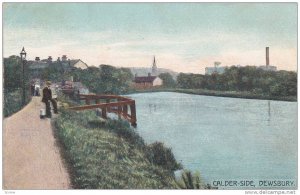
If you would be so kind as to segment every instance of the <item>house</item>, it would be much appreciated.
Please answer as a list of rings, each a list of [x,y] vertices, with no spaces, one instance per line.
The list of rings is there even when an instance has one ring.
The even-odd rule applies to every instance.
[[[150,72],[149,74],[148,72],[148,76],[146,76],[138,77],[136,74],[134,81],[134,87],[137,88],[150,88],[160,86],[163,84],[162,78],[161,80],[159,77],[155,76],[151,76]]]
[[[226,68],[229,68],[226,66],[220,66],[221,62],[214,62],[214,67],[206,67],[205,69],[205,73],[206,75],[217,74],[222,74],[224,73]]]
[[[88,67],[88,65],[86,63],[79,59],[75,59],[73,60],[69,60],[70,62],[70,66],[73,67],[79,68],[82,69],[87,69]]]
[[[229,68],[226,66],[222,66],[220,67],[206,67],[205,69],[205,73],[206,75],[210,75],[215,73],[216,74],[222,74],[224,73],[226,68]]]
[[[46,59],[40,60],[40,57],[36,57],[35,60],[36,61],[29,61],[29,68],[33,70],[40,69],[44,69],[48,67],[52,64],[57,64],[63,67],[64,68],[70,68],[74,67],[82,69],[84,69],[88,68],[88,65],[80,59],[68,59],[66,55],[63,55],[62,58],[58,57],[59,58],[55,61],[52,61],[52,57],[50,56]]]
[[[72,95],[85,94],[89,94],[89,89],[84,85],[80,82],[73,82],[72,79],[71,80],[65,81],[62,82],[61,86],[61,90],[66,94]]]
[[[59,57],[57,61],[61,64],[64,69],[67,70],[71,69],[75,67],[76,68],[84,69],[88,68],[88,65],[80,59],[68,59],[66,55],[63,55],[61,59],[61,61]]]

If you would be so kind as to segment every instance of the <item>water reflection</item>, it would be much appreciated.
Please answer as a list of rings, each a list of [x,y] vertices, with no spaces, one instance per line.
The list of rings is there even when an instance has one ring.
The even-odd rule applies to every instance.
[[[268,120],[268,126],[270,126],[271,114],[271,107],[270,106],[271,102],[272,101],[268,100],[268,117],[267,122]]]
[[[155,104],[149,104],[149,111],[150,113],[158,111],[157,110],[157,105]]]

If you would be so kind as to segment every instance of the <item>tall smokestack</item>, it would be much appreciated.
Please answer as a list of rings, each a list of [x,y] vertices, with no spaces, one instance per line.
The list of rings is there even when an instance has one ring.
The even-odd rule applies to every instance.
[[[269,66],[269,47],[266,47],[266,66]]]

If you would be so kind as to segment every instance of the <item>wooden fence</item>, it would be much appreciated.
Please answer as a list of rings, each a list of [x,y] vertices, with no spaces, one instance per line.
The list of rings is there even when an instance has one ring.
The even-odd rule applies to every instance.
[[[70,107],[69,109],[80,111],[83,110],[92,109],[96,109],[101,110],[101,117],[105,119],[107,119],[107,113],[115,113],[120,117],[122,117],[130,122],[132,126],[136,126],[137,125],[135,101],[129,98],[124,97],[115,95],[101,95],[87,94],[89,95],[80,94],[78,99],[85,101],[85,105]]]

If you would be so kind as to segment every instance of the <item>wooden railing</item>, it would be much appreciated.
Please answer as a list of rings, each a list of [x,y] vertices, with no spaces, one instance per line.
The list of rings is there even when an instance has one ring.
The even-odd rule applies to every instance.
[[[132,126],[136,126],[137,125],[135,101],[129,98],[124,97],[115,95],[101,95],[87,94],[89,95],[80,94],[79,99],[85,101],[85,105],[80,106],[70,107],[69,109],[80,111],[82,110],[93,109],[101,110],[101,117],[105,119],[107,119],[107,113],[115,113],[120,117],[122,117],[130,122]]]

